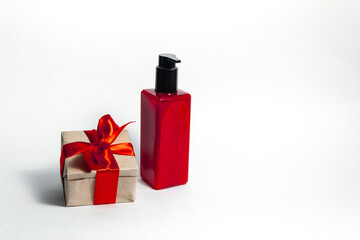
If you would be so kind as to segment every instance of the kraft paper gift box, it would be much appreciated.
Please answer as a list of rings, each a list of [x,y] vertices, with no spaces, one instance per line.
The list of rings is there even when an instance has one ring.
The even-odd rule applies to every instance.
[[[65,158],[64,166],[62,175],[63,179],[63,185],[65,201],[66,206],[94,205],[95,183],[97,172],[90,169],[81,153],[71,157]],[[119,174],[118,184],[116,198],[116,203],[125,202],[133,202],[135,199],[137,176],[138,176],[138,167],[135,156],[122,155],[114,154],[115,159],[120,169]],[[74,142],[84,142],[91,143],[84,131],[65,131],[61,133],[61,147],[66,144]],[[131,141],[127,130],[123,130],[121,132],[112,144],[117,144]]]

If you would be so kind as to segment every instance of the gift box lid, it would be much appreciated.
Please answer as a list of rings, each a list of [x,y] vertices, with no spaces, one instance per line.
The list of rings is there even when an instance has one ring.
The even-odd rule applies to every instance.
[[[76,155],[71,157],[66,158],[65,160],[63,172],[63,177],[69,180],[77,180],[87,178],[96,178],[96,172],[90,169],[81,153]],[[130,156],[114,154],[115,159],[117,162],[120,169],[119,177],[123,177],[138,176],[138,167],[135,156]],[[78,141],[83,142],[90,142],[84,131],[63,131],[61,134],[61,147],[65,144]],[[131,142],[130,139],[129,134],[127,130],[123,130],[112,144],[117,144],[125,142]]]

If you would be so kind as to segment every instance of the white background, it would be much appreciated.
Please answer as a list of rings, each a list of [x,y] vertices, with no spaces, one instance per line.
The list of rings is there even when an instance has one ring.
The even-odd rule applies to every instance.
[[[360,1],[284,1],[144,1],[20,1],[0,0],[0,239],[279,239],[360,239]],[[133,203],[65,208],[59,174],[60,134],[62,130],[96,129],[98,119],[109,112],[119,125],[132,120],[138,121],[128,127],[139,161],[140,123],[140,90],[153,87],[158,54],[165,52],[174,53],[183,61],[179,66],[179,87],[192,95],[190,178],[187,185],[159,191],[152,190],[139,179],[137,189],[137,200]]]

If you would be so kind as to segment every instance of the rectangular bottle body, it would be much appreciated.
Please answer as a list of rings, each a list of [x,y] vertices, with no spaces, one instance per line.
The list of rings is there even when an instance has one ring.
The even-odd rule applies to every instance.
[[[190,125],[190,118],[191,98],[190,94],[180,90],[174,93],[158,93],[151,89],[141,91],[141,148],[140,152],[141,164],[141,178],[155,189],[160,189],[185,184],[188,179],[189,145]]]

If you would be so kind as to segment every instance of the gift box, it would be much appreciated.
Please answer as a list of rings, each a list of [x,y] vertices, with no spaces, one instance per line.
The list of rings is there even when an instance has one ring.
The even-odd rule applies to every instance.
[[[62,150],[61,163],[61,174],[63,185],[65,201],[65,206],[74,206],[126,202],[132,202],[135,200],[136,184],[138,173],[138,167],[131,143],[128,131],[123,129],[126,125],[119,128],[109,115],[106,115],[99,120],[98,130],[86,131],[65,131],[61,133],[61,144]]]

